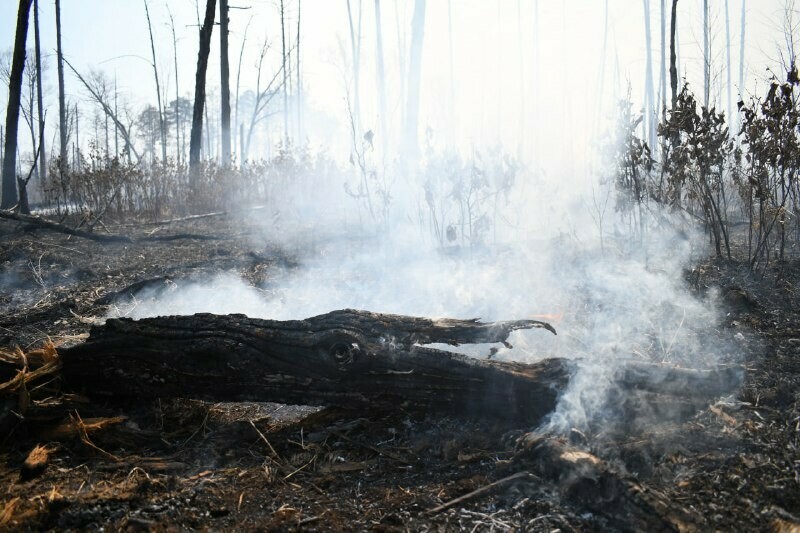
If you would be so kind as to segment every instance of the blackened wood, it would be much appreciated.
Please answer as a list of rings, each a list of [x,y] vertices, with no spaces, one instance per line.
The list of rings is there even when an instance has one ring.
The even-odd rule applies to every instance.
[[[241,315],[199,315],[150,318],[141,320],[109,319],[104,326],[94,327],[85,343],[61,350],[64,377],[68,386],[83,388],[87,393],[140,398],[193,397],[216,401],[249,400],[361,408],[367,405],[397,406],[401,404],[536,423],[552,411],[573,370],[573,363],[562,359],[549,359],[532,365],[484,360],[422,346],[418,344],[505,342],[511,330],[550,326],[533,320],[485,323],[474,320],[432,319],[343,310],[303,320],[280,321],[254,319]]]

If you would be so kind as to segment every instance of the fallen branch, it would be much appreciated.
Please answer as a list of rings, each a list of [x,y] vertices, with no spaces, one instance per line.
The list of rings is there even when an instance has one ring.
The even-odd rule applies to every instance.
[[[0,210],[0,218],[4,219],[13,220],[31,225],[37,227],[92,240],[99,242],[124,242],[129,243],[133,241],[130,237],[119,235],[112,235],[100,234],[73,228],[66,225],[57,223],[35,215],[27,215],[8,210]]]
[[[426,514],[430,515],[435,514],[455,506],[489,493],[501,486],[517,480],[526,479],[533,477],[530,472],[523,471],[501,479],[479,488],[471,492],[456,498],[427,511]]]

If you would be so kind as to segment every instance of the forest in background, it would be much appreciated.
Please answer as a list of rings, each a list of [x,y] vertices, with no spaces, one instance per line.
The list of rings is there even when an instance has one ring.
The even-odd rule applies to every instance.
[[[3,62],[2,75],[11,88],[3,140],[3,207],[28,212],[31,204],[57,216],[80,210],[91,229],[101,217],[156,219],[218,210],[270,204],[274,218],[298,222],[311,213],[323,220],[342,218],[348,227],[382,232],[398,220],[412,219],[426,240],[438,245],[476,246],[521,231],[531,207],[531,188],[568,198],[552,180],[562,180],[564,189],[576,183],[546,170],[535,141],[525,140],[525,121],[536,118],[538,92],[524,78],[546,76],[536,65],[547,44],[534,39],[540,27],[539,2],[498,7],[516,13],[518,42],[531,33],[535,47],[529,56],[520,51],[518,72],[503,74],[501,83],[519,84],[517,149],[497,143],[459,150],[453,132],[434,132],[420,116],[421,68],[426,48],[426,0],[415,0],[407,21],[395,2],[389,15],[386,2],[346,1],[348,26],[338,40],[344,95],[339,117],[345,128],[347,156],[312,141],[306,126],[307,114],[314,114],[304,93],[303,2],[274,5],[281,34],[263,38],[256,66],[256,87],[241,86],[242,59],[253,19],[225,0],[197,4],[198,53],[195,80],[180,80],[175,22],[167,6],[166,21],[173,37],[172,65],[159,65],[150,12],[166,10],[143,1],[142,10],[147,19],[155,101],[137,109],[117,89],[115,79],[102,69],[79,70],[69,61],[69,53],[43,54],[39,45],[39,9],[54,8],[60,44],[60,1],[48,7],[35,0],[20,2],[15,46]],[[781,52],[757,94],[740,94],[745,82],[746,4],[695,2],[702,18],[699,59],[679,47],[678,24],[682,16],[697,16],[686,1],[643,1],[645,76],[642,95],[634,93],[608,58],[609,7],[606,1],[599,89],[606,88],[605,78],[616,77],[615,104],[604,107],[602,94],[597,96],[597,116],[583,118],[574,136],[592,133],[595,148],[578,167],[583,189],[569,193],[580,197],[601,240],[623,229],[635,240],[676,214],[703,225],[714,253],[731,258],[731,234],[744,229],[747,256],[752,268],[795,253],[800,230],[798,195],[798,80],[794,49],[796,10],[793,2],[785,3],[773,41]],[[365,7],[374,8],[375,69],[365,70],[362,52]],[[451,99],[443,107],[453,129],[456,122],[452,14],[459,7],[447,2]],[[49,119],[42,80],[47,69],[58,71],[58,102]],[[385,57],[381,18],[395,18],[398,59]],[[229,48],[229,17],[239,25],[247,21],[239,50]],[[218,42],[219,72],[208,71],[212,40]],[[374,77],[374,95],[364,96],[364,70]],[[400,83],[387,88],[387,70],[400,71]],[[740,28],[731,28],[732,10],[738,10]],[[368,101],[378,112],[364,114],[362,101]],[[80,97],[66,98],[67,82]],[[720,52],[715,52],[714,41],[725,40]],[[548,134],[534,126],[536,137]]]

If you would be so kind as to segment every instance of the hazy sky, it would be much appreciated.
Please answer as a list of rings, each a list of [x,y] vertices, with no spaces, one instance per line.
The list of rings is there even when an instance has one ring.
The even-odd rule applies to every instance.
[[[605,1],[601,0],[428,0],[425,31],[420,129],[430,127],[436,141],[454,135],[461,150],[501,143],[511,152],[535,153],[566,171],[585,153],[598,120],[608,118],[613,97],[624,93],[629,83],[636,105],[642,105],[646,58],[643,0],[609,0],[608,5],[608,30],[604,56]],[[139,0],[62,0],[64,54],[80,71],[101,70],[117,80],[120,91],[136,110],[156,101],[144,4]],[[307,102],[310,109],[308,134],[313,142],[337,144],[337,134],[346,146],[344,99],[350,49],[346,0],[301,0],[301,63]],[[196,5],[194,0],[149,1],[163,90],[173,99],[175,82],[168,8],[174,16],[178,41],[180,93],[192,95],[197,49]],[[269,79],[278,66],[280,42],[279,0],[240,0],[231,4],[249,9],[231,10],[231,78],[235,84],[238,57],[246,25],[250,22],[241,75],[243,89],[255,87],[257,53],[265,39],[272,43],[265,75]],[[765,68],[776,61],[785,0],[746,0],[747,23],[745,64],[748,89],[766,76]],[[409,45],[413,0],[380,0],[390,120],[397,128],[400,114],[401,59]],[[698,93],[702,93],[702,0],[679,1],[679,43],[681,75],[685,75]],[[376,129],[374,0],[351,0],[357,25],[359,4],[362,8],[361,95],[364,127]],[[725,1],[710,0],[715,98],[726,108]],[[50,117],[56,117],[55,29],[53,0],[40,0],[42,45],[50,63],[46,76]],[[738,87],[741,0],[729,1],[733,84]],[[0,51],[13,46],[17,1],[0,0]],[[654,82],[657,88],[660,77],[660,1],[650,0]],[[219,85],[218,49],[219,33],[215,27],[208,77],[211,89]],[[292,41],[295,35],[298,0],[285,0]],[[454,88],[450,87],[448,9],[452,10]],[[87,99],[77,80],[67,74],[68,98]],[[34,46],[31,27],[28,46]],[[0,93],[5,111],[6,93]]]

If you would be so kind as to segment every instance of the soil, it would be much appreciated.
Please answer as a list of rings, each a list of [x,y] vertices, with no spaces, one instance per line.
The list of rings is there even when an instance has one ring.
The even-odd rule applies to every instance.
[[[610,498],[605,507],[576,496],[565,476],[544,469],[530,454],[520,453],[520,437],[533,428],[514,427],[489,420],[406,411],[347,412],[336,409],[259,403],[213,404],[186,399],[134,403],[91,397],[90,391],[59,390],[50,412],[45,403],[0,439],[0,530],[253,530],[385,531],[510,530],[553,531],[631,530],[641,526]],[[759,531],[800,531],[800,318],[800,261],[775,262],[765,271],[753,275],[743,263],[710,260],[686,272],[686,284],[700,295],[718,286],[728,310],[723,326],[744,336],[746,380],[740,391],[681,417],[650,425],[575,435],[566,444],[603,460],[614,475],[637,484],[644,493],[657,494],[690,518],[684,525],[688,530]],[[258,286],[279,270],[296,268],[303,260],[303,250],[285,250],[256,237],[257,232],[224,216],[159,226],[142,224],[107,228],[136,237],[181,234],[182,238],[138,243],[100,243],[0,220],[0,347],[28,351],[47,341],[74,343],[115,304],[108,295],[143,280],[203,276],[229,270]],[[44,465],[23,465],[36,445],[46,446]],[[529,473],[476,494],[471,492],[519,472]],[[466,499],[441,511],[435,508],[464,495]]]

